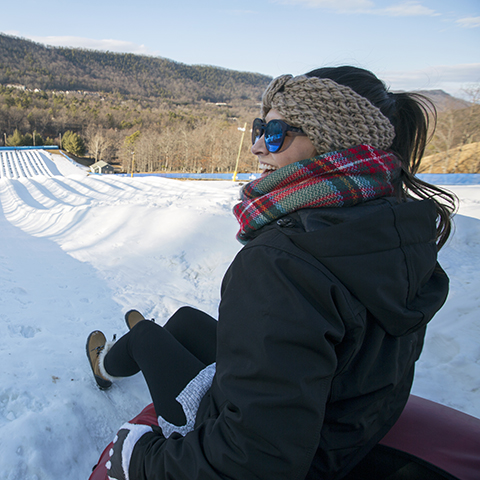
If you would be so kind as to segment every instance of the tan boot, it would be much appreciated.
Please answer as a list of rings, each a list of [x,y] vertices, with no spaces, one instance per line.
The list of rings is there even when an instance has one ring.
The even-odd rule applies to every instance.
[[[125,315],[125,320],[126,324],[129,329],[130,330],[138,323],[143,320],[146,320],[144,316],[139,312],[138,311],[133,309],[133,310],[128,311]],[[154,319],[149,320],[154,322]]]
[[[103,366],[103,359],[108,351],[110,349],[114,342],[107,342],[105,336],[102,332],[97,330],[92,332],[87,339],[86,348],[87,357],[89,361],[95,379],[100,389],[106,389],[111,388],[113,377],[110,377]]]

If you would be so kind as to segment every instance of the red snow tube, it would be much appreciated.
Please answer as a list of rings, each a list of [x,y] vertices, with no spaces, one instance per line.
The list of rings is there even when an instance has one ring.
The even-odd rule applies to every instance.
[[[480,476],[480,420],[453,409],[425,399],[411,395],[407,404],[400,418],[371,454],[375,456],[369,462],[369,455],[362,463],[366,465],[363,475],[357,467],[347,478],[363,478],[379,480],[383,478],[408,478],[412,480],[424,480],[427,471],[432,475],[427,478],[437,478],[467,480],[478,480]],[[110,443],[101,454],[98,464],[88,480],[108,480],[105,464],[109,458]],[[153,404],[150,404],[136,417],[129,422],[135,424],[158,425]],[[411,464],[418,463],[421,474],[405,477],[405,469],[409,467],[405,462],[401,463],[406,457]],[[399,459],[398,477],[392,474],[391,466]],[[384,456],[384,463],[390,470],[384,474],[380,471],[382,462],[379,454]],[[403,469],[403,474],[399,471]]]
[[[109,459],[109,452],[113,444],[113,440],[105,449],[102,453],[99,460],[90,477],[89,476],[89,480],[108,480],[106,465]],[[158,422],[153,403],[152,403],[145,407],[139,415],[132,419],[129,423],[135,424],[152,425],[158,425]]]
[[[450,474],[455,478],[462,480],[480,480],[480,419],[463,413],[459,411],[414,395],[410,395],[407,405],[399,419],[385,437],[381,440],[380,444],[413,456]]]

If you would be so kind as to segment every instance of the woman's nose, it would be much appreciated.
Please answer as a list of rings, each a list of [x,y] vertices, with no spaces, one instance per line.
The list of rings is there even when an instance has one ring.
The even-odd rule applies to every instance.
[[[254,144],[252,145],[251,150],[252,154],[257,155],[266,155],[269,153],[266,147],[264,139],[264,135],[260,136],[262,137],[258,137]]]

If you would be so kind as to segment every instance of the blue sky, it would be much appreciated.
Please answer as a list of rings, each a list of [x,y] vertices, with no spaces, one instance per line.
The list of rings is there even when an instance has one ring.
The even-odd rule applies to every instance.
[[[285,73],[297,75],[321,66],[351,64],[372,70],[394,90],[442,89],[456,96],[463,96],[461,89],[480,84],[480,0],[391,0],[173,0],[163,1],[85,0],[73,3],[54,0],[21,0],[21,10],[17,2],[3,2],[0,15],[0,32],[33,40],[47,45],[77,47],[160,56],[188,64],[205,64],[243,71],[250,71],[275,76]]]

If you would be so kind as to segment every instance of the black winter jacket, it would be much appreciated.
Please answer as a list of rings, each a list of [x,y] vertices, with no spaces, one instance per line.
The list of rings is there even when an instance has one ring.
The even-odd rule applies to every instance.
[[[157,433],[145,434],[134,448],[130,468],[130,479],[186,479],[290,480],[342,478],[383,437],[398,418],[407,400],[413,379],[414,364],[421,352],[426,324],[445,301],[448,289],[448,278],[436,261],[435,228],[435,209],[432,201],[415,201],[399,204],[393,199],[380,199],[352,208],[330,208],[301,210],[264,227],[238,254],[224,277],[219,313],[216,375],[198,410],[194,430],[184,436],[175,433],[167,439]]]

